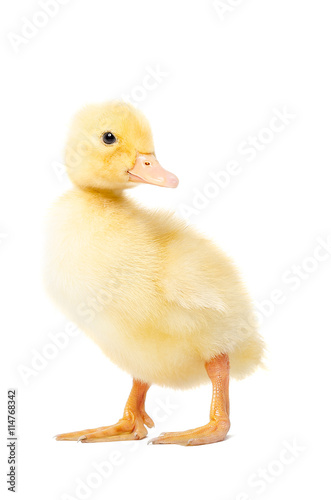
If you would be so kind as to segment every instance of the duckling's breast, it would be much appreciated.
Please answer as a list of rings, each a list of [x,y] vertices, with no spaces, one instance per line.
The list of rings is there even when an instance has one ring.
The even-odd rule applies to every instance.
[[[92,193],[88,193],[78,190],[73,190],[60,199],[53,207],[49,219],[46,249],[45,276],[46,287],[53,298],[70,316],[74,316],[87,325],[97,316],[106,311],[117,316],[130,316],[129,309],[138,322],[148,313],[150,303],[157,300],[158,253],[157,244],[137,216],[123,202],[104,199]]]

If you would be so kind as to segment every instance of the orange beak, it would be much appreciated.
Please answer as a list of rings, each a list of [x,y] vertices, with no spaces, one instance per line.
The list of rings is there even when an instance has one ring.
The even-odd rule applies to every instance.
[[[179,181],[177,177],[173,174],[164,169],[159,163],[153,154],[138,154],[134,165],[132,169],[128,171],[129,175],[129,180],[133,182],[147,183],[149,184],[173,188],[177,187]]]

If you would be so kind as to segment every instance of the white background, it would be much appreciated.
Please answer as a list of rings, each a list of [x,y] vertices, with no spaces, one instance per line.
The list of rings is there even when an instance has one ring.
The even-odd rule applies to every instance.
[[[328,497],[329,493],[329,430],[327,368],[329,363],[331,255],[319,248],[319,239],[330,236],[330,4],[325,1],[279,0],[224,0],[229,9],[223,16],[211,0],[65,1],[51,19],[39,14],[42,8],[35,0],[2,3],[2,90],[0,255],[1,259],[1,486],[9,499],[13,494],[6,491],[6,391],[10,386],[18,390],[18,480],[16,499],[57,500],[117,498],[206,498],[232,500]],[[60,168],[68,124],[73,114],[85,103],[105,101],[128,94],[147,115],[152,125],[158,158],[162,165],[179,176],[180,184],[176,191],[143,185],[131,194],[147,206],[171,208],[182,214],[184,205],[192,207],[211,179],[210,173],[222,171],[232,159],[238,162],[239,170],[205,207],[187,218],[232,255],[239,266],[261,314],[261,331],[269,347],[268,368],[241,382],[231,382],[231,429],[227,441],[202,447],[146,446],[147,440],[136,443],[75,444],[52,441],[53,434],[114,423],[121,415],[131,384],[130,377],[109,362],[99,349],[81,333],[74,337],[36,372],[24,379],[19,371],[23,366],[31,369],[37,352],[42,357],[52,334],[63,332],[68,321],[55,309],[43,290],[41,272],[44,218],[48,207],[69,185]],[[184,392],[153,387],[148,394],[147,407],[157,422],[152,437],[164,431],[183,430],[207,423],[211,390],[208,386]],[[251,162],[239,149],[249,136],[268,140]],[[293,117],[278,133],[270,132],[270,119],[285,108]],[[13,34],[21,36],[27,21],[46,24],[34,30],[29,38],[13,47]],[[106,479],[95,475],[95,466],[106,460],[114,464]],[[163,73],[151,90],[142,88],[150,69]],[[76,489],[83,483],[93,489]],[[297,451],[289,451],[294,442]]]

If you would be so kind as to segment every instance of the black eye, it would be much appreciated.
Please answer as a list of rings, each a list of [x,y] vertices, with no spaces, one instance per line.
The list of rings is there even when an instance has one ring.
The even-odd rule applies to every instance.
[[[103,135],[102,139],[104,143],[108,145],[112,144],[116,142],[116,137],[110,132],[105,132]]]

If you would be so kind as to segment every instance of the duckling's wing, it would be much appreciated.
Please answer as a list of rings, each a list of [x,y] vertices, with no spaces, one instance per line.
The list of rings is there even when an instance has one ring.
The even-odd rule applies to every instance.
[[[241,289],[241,285],[236,268],[228,257],[209,241],[191,232],[186,232],[178,238],[171,241],[168,246],[164,265],[162,285],[165,297],[168,301],[176,303],[187,309],[208,308],[224,313],[228,310],[229,305],[232,301],[233,295],[238,293]]]
[[[203,282],[203,277],[201,276],[193,278],[192,276],[184,276],[182,272],[182,279],[177,279],[172,282],[168,280],[166,284],[166,299],[170,302],[176,303],[187,309],[211,309],[219,311],[221,313],[225,313],[227,310],[227,306],[220,293]],[[192,283],[195,278],[196,282]]]

